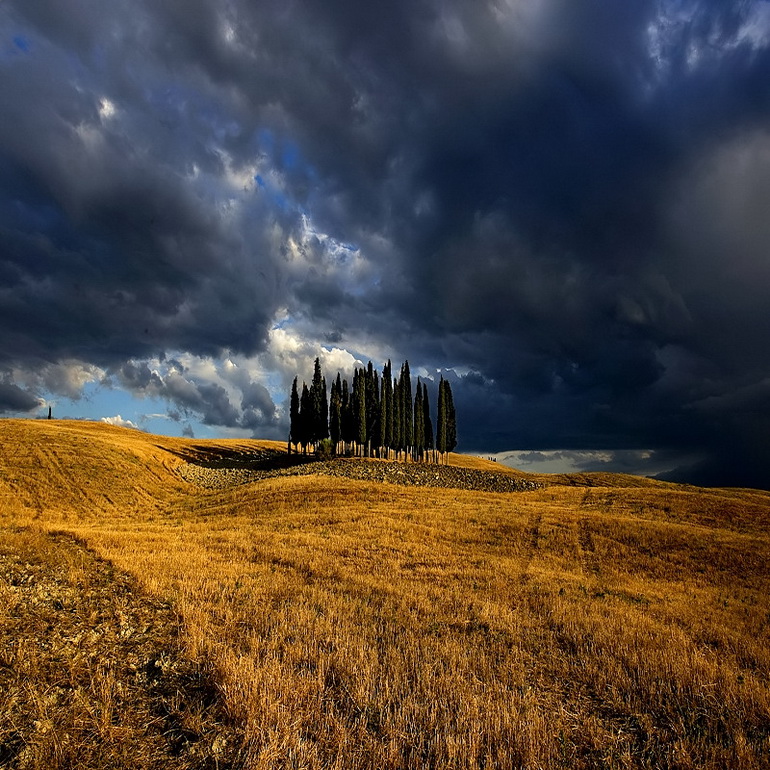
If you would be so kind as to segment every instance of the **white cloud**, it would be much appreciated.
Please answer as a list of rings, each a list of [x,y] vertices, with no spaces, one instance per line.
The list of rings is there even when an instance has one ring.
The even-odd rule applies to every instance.
[[[135,429],[139,429],[137,425],[133,422],[131,420],[125,419],[119,414],[112,417],[102,417],[100,421],[113,426],[129,428]]]

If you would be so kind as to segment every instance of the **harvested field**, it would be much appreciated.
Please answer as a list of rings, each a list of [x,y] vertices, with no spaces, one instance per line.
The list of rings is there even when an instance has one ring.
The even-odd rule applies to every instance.
[[[341,769],[481,768],[759,770],[770,767],[770,494],[754,490],[700,489],[611,474],[537,478],[453,454],[447,468],[362,460],[296,466],[275,441],[184,441],[88,423],[0,421],[0,527],[3,539],[4,659],[0,735],[4,761],[12,768],[211,767]],[[544,485],[493,492],[485,474]],[[446,473],[446,486],[436,485],[435,473]],[[400,471],[409,483],[392,483]]]
[[[168,602],[144,594],[135,579],[114,569],[67,535],[5,529],[0,547],[0,764],[1,768],[84,767],[197,769],[234,767],[243,738],[228,718],[208,665],[191,663],[184,655],[180,619]]]

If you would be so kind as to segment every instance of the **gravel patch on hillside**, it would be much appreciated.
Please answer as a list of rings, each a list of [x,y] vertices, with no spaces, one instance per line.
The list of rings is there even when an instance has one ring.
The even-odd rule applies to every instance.
[[[188,482],[207,489],[222,489],[273,477],[317,474],[350,479],[390,483],[409,486],[452,488],[488,492],[519,492],[542,488],[542,484],[503,473],[492,472],[424,463],[405,463],[348,459],[338,459],[329,461],[311,461],[293,466],[273,469],[240,467],[213,467],[186,462],[178,468],[179,475]]]

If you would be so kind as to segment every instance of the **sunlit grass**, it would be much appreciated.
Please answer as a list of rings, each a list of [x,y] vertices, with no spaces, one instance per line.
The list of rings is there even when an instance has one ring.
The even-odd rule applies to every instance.
[[[602,767],[767,768],[770,754],[770,495],[755,492],[694,490],[638,480],[639,487],[557,486],[525,493],[503,494],[403,487],[314,476],[273,479],[213,493],[185,485],[173,472],[180,441],[87,424],[3,423],[3,521],[72,531],[121,569],[134,573],[148,590],[173,600],[183,616],[189,656],[212,662],[230,714],[244,725],[249,767],[363,768]]]

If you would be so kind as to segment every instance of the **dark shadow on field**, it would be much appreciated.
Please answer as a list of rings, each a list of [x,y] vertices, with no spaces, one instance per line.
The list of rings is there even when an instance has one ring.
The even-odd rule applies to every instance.
[[[194,445],[181,449],[170,449],[166,447],[158,447],[189,463],[203,467],[219,469],[230,468],[251,469],[261,471],[274,471],[290,468],[315,462],[314,455],[288,454],[280,450],[215,447],[204,445]]]

